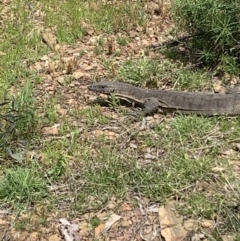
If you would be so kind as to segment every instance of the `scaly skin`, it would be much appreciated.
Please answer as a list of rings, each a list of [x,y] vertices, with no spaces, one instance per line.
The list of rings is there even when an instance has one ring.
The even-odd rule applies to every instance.
[[[231,116],[240,114],[240,94],[236,93],[222,94],[191,92],[174,91],[156,90],[141,89],[132,85],[120,82],[103,81],[88,85],[88,89],[94,92],[101,93],[108,95],[113,95],[117,97],[139,105],[143,107],[143,115],[151,114],[155,112],[159,109],[164,113],[171,112],[169,113],[176,112],[186,114],[192,114],[208,116],[217,115],[231,115]]]

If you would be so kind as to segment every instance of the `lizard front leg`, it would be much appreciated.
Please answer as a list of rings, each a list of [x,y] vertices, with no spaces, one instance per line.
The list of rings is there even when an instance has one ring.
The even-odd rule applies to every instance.
[[[153,97],[149,98],[147,98],[144,102],[142,106],[142,108],[141,110],[137,109],[139,110],[135,110],[131,112],[129,113],[136,118],[142,117],[147,115],[151,115],[157,112],[158,112],[158,107],[160,106],[159,103],[158,99],[157,99]]]
[[[143,112],[144,115],[150,115],[155,113],[158,112],[159,104],[159,103],[158,99],[151,97],[153,98],[149,98],[145,100],[142,112]]]

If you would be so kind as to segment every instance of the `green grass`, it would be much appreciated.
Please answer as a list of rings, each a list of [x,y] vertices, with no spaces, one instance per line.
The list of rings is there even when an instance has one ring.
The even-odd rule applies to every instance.
[[[126,60],[119,68],[119,74],[121,78],[126,80],[130,83],[134,83],[140,85],[147,81],[151,82],[153,78],[155,78],[161,74],[161,68],[158,63],[158,62],[151,59],[147,57],[143,57],[143,58],[133,61],[135,60]]]
[[[119,79],[122,79],[129,83],[135,84],[141,86],[148,84],[148,85],[159,86],[161,81],[168,80],[174,83],[174,87],[177,89],[182,90],[194,91],[205,88],[209,89],[209,83],[210,73],[200,70],[192,71],[180,64],[180,63],[167,60],[161,61],[161,63],[158,61],[145,56],[137,60],[127,60],[122,63],[118,69],[118,73]]]
[[[87,34],[88,28],[92,25],[95,32],[99,32],[103,31],[107,33],[118,31],[125,31],[132,28],[133,26],[142,25],[146,20],[146,15],[143,10],[143,6],[140,1],[136,1],[132,7],[132,2],[128,1],[124,1],[118,4],[114,3],[104,3],[101,1],[79,1],[76,0],[72,1],[64,1],[60,2],[56,1],[43,1],[43,7],[46,11],[46,21],[48,26],[57,26],[57,35],[60,41],[64,41],[69,43],[73,43],[76,39],[80,39]]]
[[[47,184],[41,173],[38,173],[36,167],[29,167],[25,168],[21,167],[15,167],[17,168],[6,169],[5,175],[1,178],[0,185],[0,199],[2,199],[6,202],[9,202],[21,209],[27,204],[30,205],[35,204],[44,198],[46,198],[48,193]]]
[[[70,73],[64,74],[64,66],[59,66],[58,73],[64,77],[64,86],[57,85],[54,73],[38,72],[30,67],[44,55],[52,54],[50,59],[61,62],[61,52],[50,50],[42,41],[42,32],[47,28],[51,28],[57,37],[59,45],[68,44],[68,48],[73,47],[75,43],[96,36],[96,40],[92,46],[91,60],[99,63],[106,69],[101,73],[90,72],[95,77],[101,74],[115,76],[119,80],[150,88],[173,88],[177,90],[200,91],[211,91],[210,77],[215,73],[204,69],[194,69],[185,62],[165,59],[157,54],[152,59],[144,54],[126,58],[119,49],[127,47],[129,43],[134,44],[135,39],[128,36],[129,31],[139,26],[144,27],[148,20],[143,3],[128,1],[106,3],[102,1],[43,1],[34,2],[32,11],[21,0],[13,0],[9,6],[10,15],[3,16],[4,33],[0,38],[0,52],[5,53],[0,59],[0,96],[2,100],[5,94],[12,101],[1,109],[1,115],[11,114],[8,120],[1,120],[1,131],[12,129],[1,139],[0,204],[12,208],[13,212],[37,208],[39,206],[47,208],[40,221],[48,226],[47,218],[54,213],[64,214],[66,209],[70,217],[103,209],[111,199],[135,201],[134,194],[149,198],[151,202],[163,204],[174,198],[179,204],[178,209],[186,218],[203,219],[212,219],[216,216],[219,224],[211,235],[216,238],[226,233],[234,234],[239,233],[239,210],[233,203],[239,204],[239,182],[228,161],[238,161],[238,153],[235,145],[240,141],[240,118],[218,117],[207,118],[203,117],[178,115],[172,116],[161,116],[156,123],[150,124],[148,118],[143,119],[143,123],[132,123],[126,112],[126,108],[120,106],[118,99],[113,97],[106,105],[90,103],[85,97],[86,93],[74,85],[74,80]],[[114,39],[118,50],[106,56],[107,42],[108,36]],[[58,135],[43,135],[43,128],[55,125],[59,124]],[[31,218],[16,221],[16,228],[22,229],[31,224]],[[226,57],[227,66],[222,63],[220,67],[226,71],[230,66],[235,74],[235,62]],[[56,93],[50,93],[45,87],[46,82],[56,86]],[[94,217],[88,221],[94,229],[101,221]],[[24,154],[20,162],[10,155],[8,149],[15,155]],[[89,53],[83,48],[79,57],[82,61]],[[60,105],[67,109],[67,114],[63,115],[57,111]],[[84,79],[77,80],[81,87],[87,84]],[[34,14],[37,9],[44,14],[38,18]],[[225,171],[214,173],[215,167],[221,167]],[[71,106],[68,100],[77,100],[77,105]],[[232,154],[226,155],[222,153],[229,150],[233,150]],[[201,188],[201,183],[207,183],[207,188]],[[44,92],[37,92],[39,87],[43,88]],[[52,79],[44,77],[51,75]],[[65,97],[69,92],[69,99]]]
[[[188,33],[193,36],[193,40],[188,45],[191,55],[196,57],[197,62],[201,62],[209,67],[216,68],[220,70],[221,68],[235,74],[239,74],[238,47],[239,38],[238,33],[238,29],[239,15],[237,10],[239,7],[239,1],[230,1],[220,0],[216,1],[208,0],[200,1],[202,0],[186,1],[172,0],[172,12],[176,27],[179,33],[180,32]]]
[[[177,89],[192,91],[196,91],[200,89],[204,90],[205,89],[210,89],[209,82],[210,76],[211,78],[210,73],[209,73],[205,71],[200,71],[202,70],[196,71],[187,70],[182,69],[184,70],[178,72],[177,75],[176,80],[174,85],[175,85]]]

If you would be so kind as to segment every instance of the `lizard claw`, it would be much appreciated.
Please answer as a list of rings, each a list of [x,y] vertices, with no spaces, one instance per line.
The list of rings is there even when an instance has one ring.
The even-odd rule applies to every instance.
[[[130,115],[130,119],[134,121],[138,121],[143,120],[141,119],[145,116],[143,112],[144,111],[137,109],[139,110],[132,110],[127,113]]]

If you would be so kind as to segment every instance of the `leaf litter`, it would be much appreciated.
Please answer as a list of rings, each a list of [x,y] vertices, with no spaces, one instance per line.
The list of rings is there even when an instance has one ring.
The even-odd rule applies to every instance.
[[[42,107],[51,97],[60,96],[55,107],[59,115],[65,119],[62,124],[60,118],[59,123],[42,129],[43,138],[59,135],[59,127],[67,120],[79,126],[84,126],[86,121],[83,116],[81,120],[74,119],[69,113],[70,109],[83,110],[92,97],[88,92],[86,87],[92,78],[99,78],[104,77],[113,78],[117,75],[115,67],[126,60],[142,56],[142,50],[151,44],[155,44],[167,40],[166,33],[172,26],[171,19],[166,16],[167,8],[162,1],[148,1],[146,10],[151,17],[147,24],[147,32],[141,27],[131,29],[128,33],[106,34],[94,32],[94,29],[88,26],[87,31],[88,35],[80,41],[76,41],[74,46],[58,43],[55,33],[51,28],[43,30],[42,38],[44,43],[50,48],[49,54],[43,56],[29,67],[40,74],[41,82],[34,91],[35,96],[39,103],[38,108],[43,118],[46,114]],[[0,240],[42,240],[61,241],[63,236],[66,241],[92,240],[97,237],[101,240],[138,240],[155,241],[159,240],[171,241],[190,240],[195,241],[205,239],[204,233],[198,232],[203,228],[212,230],[214,226],[211,220],[204,220],[202,224],[194,220],[185,220],[176,210],[174,201],[170,201],[159,207],[156,203],[154,206],[143,202],[139,196],[137,197],[138,207],[132,204],[132,200],[117,202],[111,199],[104,210],[88,213],[70,221],[63,216],[60,220],[60,226],[58,226],[59,217],[53,213],[48,217],[48,227],[44,227],[40,221],[41,215],[30,215],[30,223],[33,227],[25,227],[26,231],[18,231],[12,228],[10,224],[15,222],[17,218],[24,221],[24,214],[20,218],[8,215],[0,212]],[[110,139],[119,137],[119,133],[107,130],[96,130],[91,133],[96,136],[106,135]],[[35,12],[34,20],[39,29],[43,28],[42,21],[44,14],[40,10]],[[125,46],[120,46],[117,42],[117,37],[125,37],[125,34],[133,40]],[[92,216],[97,216],[101,222],[96,228],[90,227],[88,221]],[[105,39],[101,54],[97,55],[94,51],[100,38]],[[145,159],[153,160],[158,157],[153,155],[151,150],[146,148]],[[108,59],[112,61],[111,69],[107,68],[103,63],[102,59]],[[2,1],[6,6],[2,11],[7,12],[8,1]],[[222,168],[216,167],[213,172],[223,172]],[[121,52],[119,57],[113,56],[113,52]],[[156,53],[150,52],[150,57],[155,57]],[[137,147],[139,143],[129,143],[133,146]],[[154,120],[150,116],[149,121]],[[5,55],[2,51],[0,55]],[[235,169],[239,171],[239,166]],[[108,114],[115,115],[113,112]]]

